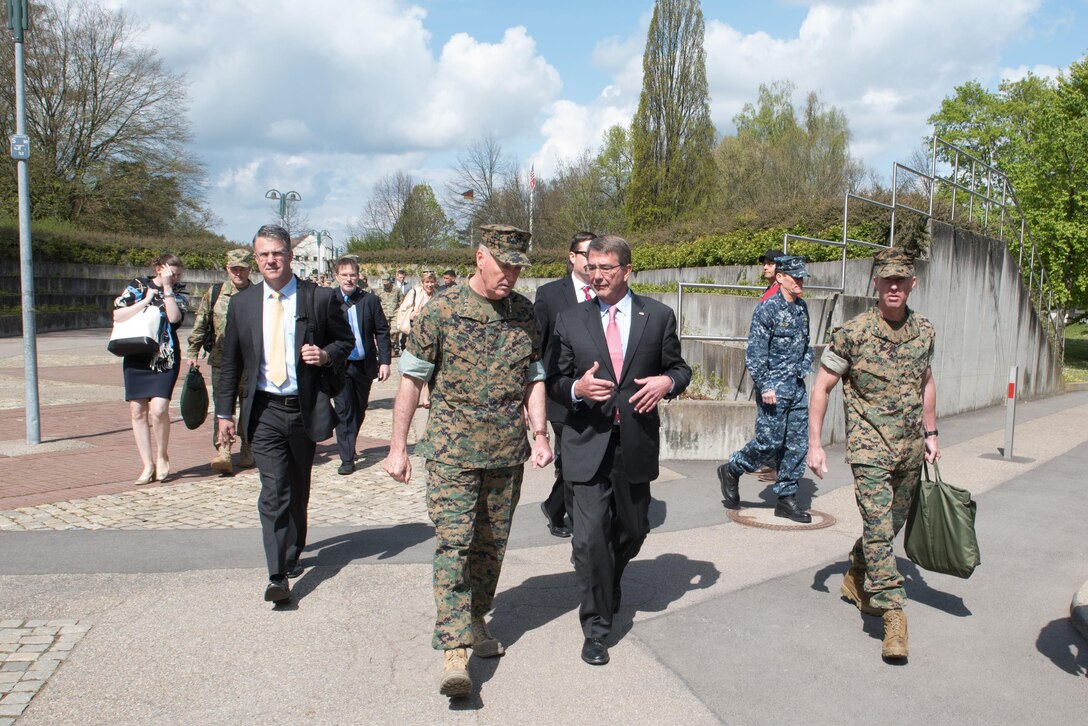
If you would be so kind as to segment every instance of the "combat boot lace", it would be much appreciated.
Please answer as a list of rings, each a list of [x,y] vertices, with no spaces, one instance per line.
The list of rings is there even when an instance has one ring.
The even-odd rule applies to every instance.
[[[882,658],[887,659],[906,659],[908,655],[908,630],[906,617],[903,609],[891,609],[885,611],[883,615],[884,629],[884,637],[882,645]]]
[[[885,610],[870,605],[870,594],[864,590],[864,570],[851,566],[844,575],[840,591],[842,598],[856,606],[864,615],[883,616]]]
[[[477,656],[483,658],[489,658],[503,655],[505,653],[504,646],[490,632],[483,618],[473,618],[471,625],[474,638],[473,649],[473,653]]]
[[[247,442],[243,442],[241,448],[239,466],[243,468],[248,468],[254,466],[255,462],[252,452],[251,445]]]
[[[456,648],[445,651],[444,668],[440,683],[440,694],[452,698],[461,698],[470,696],[473,688],[472,682],[468,672],[468,656],[466,648]]]
[[[234,471],[231,459],[231,447],[228,443],[227,445],[220,445],[217,455],[211,462],[211,467],[216,471],[227,476],[234,476]]]

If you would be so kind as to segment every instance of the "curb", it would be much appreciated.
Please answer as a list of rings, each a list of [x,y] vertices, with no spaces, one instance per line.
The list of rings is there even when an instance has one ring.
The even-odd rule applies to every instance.
[[[1070,617],[1074,626],[1086,640],[1088,637],[1088,581],[1086,581],[1074,595],[1070,607]]]

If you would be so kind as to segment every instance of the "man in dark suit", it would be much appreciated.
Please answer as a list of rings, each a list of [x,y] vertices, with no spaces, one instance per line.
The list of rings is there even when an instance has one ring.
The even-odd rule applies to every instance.
[[[339,288],[338,296],[354,337],[354,346],[346,362],[344,387],[334,398],[334,408],[339,420],[335,430],[340,462],[338,474],[349,475],[355,471],[355,449],[359,429],[365,417],[372,382],[376,377],[380,382],[388,379],[391,356],[389,326],[378,296],[358,287],[359,265],[355,257],[343,257],[336,261],[336,278]]]
[[[559,314],[554,333],[558,350],[557,370],[547,378],[548,397],[567,407],[561,450],[564,476],[573,484],[573,549],[581,599],[579,615],[585,639],[581,656],[590,665],[603,665],[610,660],[605,642],[620,604],[622,574],[628,562],[636,556],[648,532],[649,483],[658,477],[659,421],[657,405],[662,398],[679,395],[690,383],[691,369],[682,358],[674,312],[664,304],[631,293],[627,284],[632,271],[630,247],[623,238],[605,235],[589,242],[587,271],[597,296],[596,302],[580,305]]]
[[[558,350],[554,343],[553,331],[559,313],[582,302],[592,300],[596,295],[590,283],[586,268],[589,242],[596,236],[592,232],[577,232],[571,239],[568,253],[569,271],[566,276],[537,288],[534,306],[538,327],[542,335],[542,358],[547,374],[553,373],[558,362]],[[541,505],[550,533],[557,537],[571,537],[571,531],[566,522],[566,516],[572,509],[571,505],[573,494],[562,473],[560,451],[566,407],[549,399],[547,403],[547,416],[555,435],[555,482],[548,497]]]
[[[278,604],[291,598],[288,578],[302,574],[298,560],[306,541],[308,497],[316,442],[330,438],[336,421],[329,397],[342,382],[344,363],[355,341],[333,290],[296,278],[291,271],[292,250],[289,232],[280,226],[262,226],[254,238],[254,253],[263,281],[232,297],[228,310],[216,412],[221,443],[232,442],[235,436],[234,402],[239,380],[244,380],[238,426],[245,428],[260,475],[261,491],[258,504],[269,578],[264,599]]]

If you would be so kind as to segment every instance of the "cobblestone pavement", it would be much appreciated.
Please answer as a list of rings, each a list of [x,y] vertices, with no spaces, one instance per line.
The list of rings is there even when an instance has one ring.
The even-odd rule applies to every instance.
[[[9,726],[20,716],[91,626],[86,620],[0,620],[0,726]]]
[[[84,334],[64,347],[54,345],[38,356],[43,444],[33,448],[16,438],[25,426],[22,417],[11,416],[0,427],[0,531],[91,529],[173,529],[257,527],[256,498],[260,483],[255,469],[240,472],[234,477],[220,477],[210,469],[210,422],[192,432],[176,421],[171,428],[171,461],[179,475],[174,481],[138,489],[131,483],[135,453],[128,427],[120,365],[116,358],[101,351],[107,332],[99,336]],[[424,500],[424,467],[421,459],[413,459],[413,480],[406,485],[395,482],[380,468],[392,423],[392,400],[400,379],[394,374],[389,381],[373,384],[370,409],[360,432],[360,447],[367,451],[353,475],[339,476],[334,444],[319,445],[309,508],[311,525],[387,525],[428,521]],[[0,354],[0,410],[23,408],[22,355]],[[427,412],[420,408],[409,435],[410,444],[425,423]]]

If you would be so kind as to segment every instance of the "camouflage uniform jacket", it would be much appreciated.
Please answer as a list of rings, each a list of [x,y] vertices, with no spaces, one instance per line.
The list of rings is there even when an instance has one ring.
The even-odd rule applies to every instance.
[[[468,469],[491,469],[522,464],[531,453],[521,411],[527,384],[545,379],[540,356],[540,338],[531,301],[516,292],[504,299],[493,301],[476,294],[467,283],[431,298],[414,322],[405,353],[398,364],[402,373],[430,382],[430,414],[424,435],[414,451],[427,459]]]
[[[394,285],[388,292],[382,287],[376,293],[379,299],[383,311],[391,327],[394,327],[398,309],[404,297],[403,293]]]
[[[786,399],[796,398],[803,390],[803,384],[799,380],[811,371],[814,356],[809,337],[809,317],[806,303],[800,297],[793,303],[788,302],[780,292],[765,301],[758,304],[753,314],[746,352],[746,366],[759,392],[775,391],[777,396]]]
[[[205,341],[206,330],[209,315],[213,316],[215,340],[208,355],[208,361],[211,366],[216,366],[220,365],[223,341],[227,322],[227,311],[231,298],[240,291],[228,280],[223,283],[220,293],[214,303],[211,299],[211,288],[202,296],[188,340],[189,347],[187,357],[191,359],[196,359],[200,352]]]
[[[897,330],[891,327],[874,307],[835,330],[820,363],[843,378],[847,439],[847,461],[852,464],[865,464],[890,469],[920,466],[924,453],[923,425],[922,421],[924,373],[930,368],[934,350],[934,329],[928,319],[908,309],[906,320]]]

